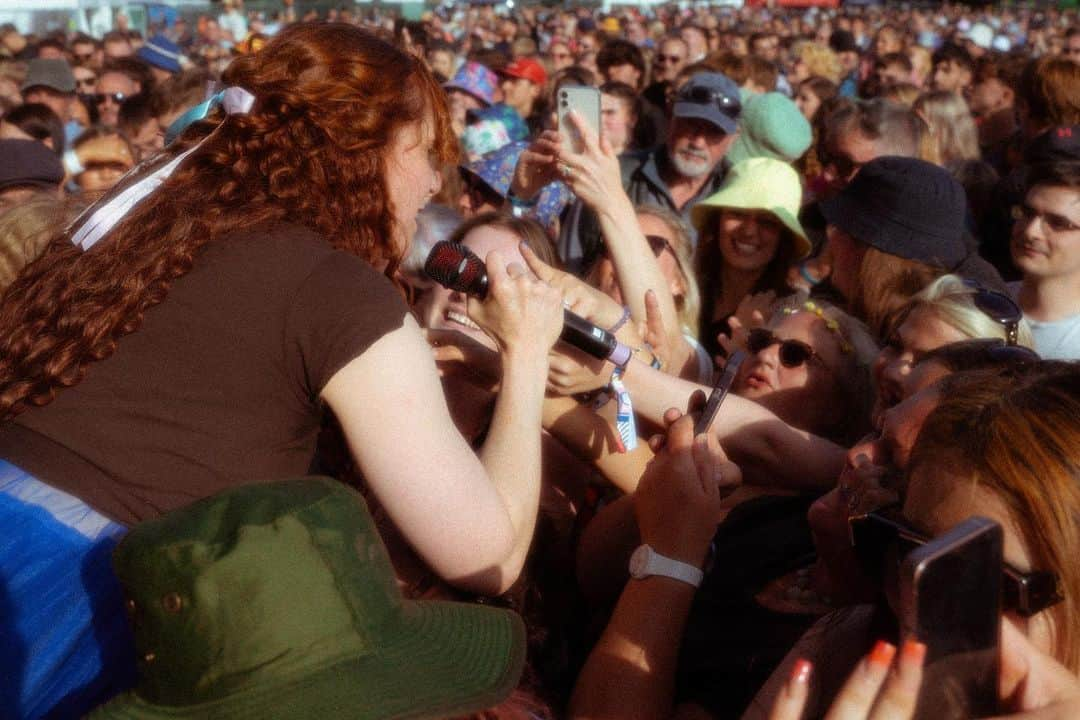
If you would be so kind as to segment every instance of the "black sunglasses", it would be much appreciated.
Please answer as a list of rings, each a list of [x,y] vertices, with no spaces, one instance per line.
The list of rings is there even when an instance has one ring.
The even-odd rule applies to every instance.
[[[898,567],[909,553],[933,539],[910,527],[902,516],[899,504],[894,504],[849,519],[852,543],[863,570],[871,578],[881,579],[885,563],[891,552]],[[1030,617],[1062,601],[1058,578],[1054,573],[1039,571],[1024,573],[1007,563],[1003,563],[1002,610],[1015,612],[1023,617]]]
[[[128,96],[121,92],[116,92],[114,93],[98,93],[93,96],[96,103],[99,104],[105,103],[106,99],[111,99],[118,105],[122,104],[123,102]]]
[[[795,368],[805,364],[814,358],[818,358],[820,364],[824,365],[816,351],[808,344],[799,340],[778,338],[772,331],[764,328],[753,328],[749,333],[746,344],[748,352],[756,354],[775,344],[780,344],[779,355],[780,364],[788,368]]]
[[[733,98],[721,92],[698,85],[683,88],[677,95],[677,102],[688,102],[701,105],[716,105],[722,114],[737,120],[741,112],[741,102],[737,98]]]
[[[975,290],[973,301],[977,308],[996,322],[1004,326],[1006,333],[1006,346],[1016,346],[1018,342],[1018,326],[1023,316],[1020,308],[1009,296],[999,292],[985,288],[971,280],[965,280],[965,284]]]

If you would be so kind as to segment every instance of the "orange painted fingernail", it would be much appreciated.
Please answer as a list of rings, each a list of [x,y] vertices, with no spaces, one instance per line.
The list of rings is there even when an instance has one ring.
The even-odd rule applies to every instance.
[[[813,667],[811,662],[805,659],[800,658],[795,664],[791,673],[790,679],[793,683],[800,684],[807,684]]]
[[[927,645],[912,639],[905,641],[901,650],[901,660],[906,663],[910,663],[918,665],[922,665],[926,655],[927,649]]]
[[[896,652],[895,646],[883,640],[879,640],[875,645],[869,657],[869,663],[882,667],[888,668],[891,664]]]

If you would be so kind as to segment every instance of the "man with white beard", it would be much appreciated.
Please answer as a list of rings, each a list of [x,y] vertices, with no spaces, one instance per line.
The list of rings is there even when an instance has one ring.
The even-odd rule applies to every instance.
[[[652,205],[669,209],[681,217],[691,228],[690,212],[695,204],[719,190],[729,166],[724,157],[737,135],[741,104],[738,86],[722,73],[705,72],[695,74],[680,88],[673,103],[667,142],[650,150],[624,154],[620,159],[623,185],[634,205]],[[577,203],[568,209],[559,238],[559,254],[571,271],[583,272],[600,251],[600,234],[595,216]]]

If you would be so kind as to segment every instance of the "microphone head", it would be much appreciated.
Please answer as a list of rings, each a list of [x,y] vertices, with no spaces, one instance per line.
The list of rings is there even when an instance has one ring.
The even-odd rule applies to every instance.
[[[474,253],[462,244],[445,241],[440,241],[433,246],[425,264],[425,273],[432,279],[447,288],[482,298],[486,296],[488,282],[486,268],[482,260]]]

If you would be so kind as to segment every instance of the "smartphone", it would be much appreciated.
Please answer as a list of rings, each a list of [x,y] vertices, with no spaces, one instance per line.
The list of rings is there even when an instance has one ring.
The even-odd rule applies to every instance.
[[[740,349],[734,352],[729,358],[719,379],[713,389],[700,416],[695,424],[694,432],[695,436],[708,431],[716,414],[727,395],[738,373],[740,367],[746,356]]]
[[[915,717],[920,720],[956,720],[998,715],[999,636],[1001,612],[1003,533],[1000,525],[984,517],[971,517],[945,534],[917,548],[905,557],[900,569],[900,621],[902,638],[913,637],[927,645],[922,687]]]
[[[575,111],[595,133],[599,138],[601,130],[601,95],[599,89],[588,86],[575,86],[569,85],[559,88],[557,95],[557,113],[559,130],[564,151],[576,153],[583,153],[584,147],[582,138],[567,116],[570,111]]]

